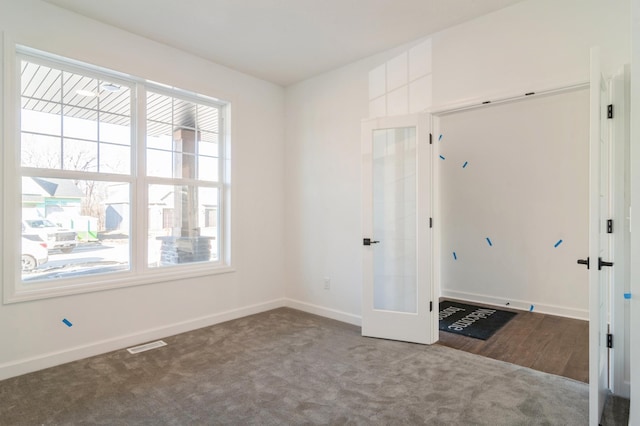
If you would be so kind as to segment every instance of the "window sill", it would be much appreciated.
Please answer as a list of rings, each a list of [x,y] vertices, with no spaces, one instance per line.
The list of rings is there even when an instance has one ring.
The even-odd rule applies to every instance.
[[[6,289],[4,300],[4,304],[8,304],[94,292],[122,288],[179,280],[224,274],[235,272],[235,268],[227,265],[221,266],[196,266],[174,267],[170,270],[159,268],[143,273],[126,272],[100,275],[71,280],[65,280],[35,283],[32,289],[30,284],[16,283],[13,288]],[[87,284],[87,279],[95,278],[94,282]]]

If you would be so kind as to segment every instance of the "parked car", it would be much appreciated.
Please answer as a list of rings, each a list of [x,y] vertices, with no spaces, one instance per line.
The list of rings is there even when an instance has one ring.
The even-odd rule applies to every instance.
[[[72,230],[59,227],[54,223],[47,219],[43,218],[27,219],[22,220],[22,235],[37,235],[45,242],[48,250],[53,250],[58,249],[64,253],[71,253],[77,245],[77,233]]]
[[[33,236],[22,237],[22,247],[21,251],[22,271],[27,273],[48,262],[48,252],[47,245],[41,238],[36,235],[31,235]]]

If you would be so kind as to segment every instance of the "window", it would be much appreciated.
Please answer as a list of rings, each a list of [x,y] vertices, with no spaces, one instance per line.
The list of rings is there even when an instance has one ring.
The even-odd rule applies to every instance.
[[[18,182],[4,182],[5,201],[16,200],[4,213],[16,223],[16,231],[4,234],[21,243],[4,243],[7,254],[19,245],[21,261],[15,256],[4,257],[5,269],[17,271],[11,281],[10,299],[19,300],[62,293],[83,291],[126,283],[150,282],[161,277],[200,275],[229,270],[229,199],[228,135],[224,126],[229,107],[227,103],[19,47],[15,63],[15,92],[20,101],[19,116],[6,121],[16,123],[16,141],[5,154],[19,159],[18,165],[6,160],[4,166],[15,170]]]

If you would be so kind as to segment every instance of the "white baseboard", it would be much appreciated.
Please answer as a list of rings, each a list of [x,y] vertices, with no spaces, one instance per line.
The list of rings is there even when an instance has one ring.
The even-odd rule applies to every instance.
[[[277,299],[271,301],[235,309],[156,328],[80,346],[8,363],[0,364],[0,380],[25,374],[62,364],[128,347],[209,326],[235,319],[286,306],[287,299]]]
[[[361,316],[356,315],[333,309],[288,298],[285,301],[285,306],[302,311],[336,320],[358,326],[362,326]]]
[[[443,289],[441,292],[441,297],[456,299],[463,301],[481,303],[499,306],[503,306],[515,309],[529,311],[533,305],[533,312],[541,313],[571,318],[583,320],[589,320],[589,311],[552,305],[538,304],[534,302],[529,302],[477,294]]]

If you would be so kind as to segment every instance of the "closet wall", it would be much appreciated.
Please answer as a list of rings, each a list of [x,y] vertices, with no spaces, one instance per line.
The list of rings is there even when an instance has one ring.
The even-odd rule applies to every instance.
[[[576,259],[586,257],[588,252],[588,195],[589,93],[587,88],[562,94],[531,96],[518,101],[486,106],[441,116],[439,120],[439,130],[434,142],[439,153],[438,165],[440,172],[441,285],[442,295],[586,319],[588,312],[588,284],[587,269],[577,264]]]

